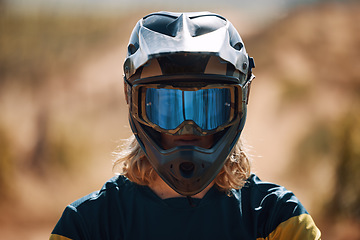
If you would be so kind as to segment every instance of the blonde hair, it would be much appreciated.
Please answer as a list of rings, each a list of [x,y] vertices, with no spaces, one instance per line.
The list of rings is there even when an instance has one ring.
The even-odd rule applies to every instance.
[[[121,150],[114,152],[116,158],[114,162],[113,169],[121,169],[117,174],[123,175],[131,181],[141,185],[148,185],[154,181],[158,176],[156,172],[148,160],[134,136],[133,136],[126,140],[126,143],[119,149]],[[250,175],[251,164],[249,159],[243,148],[242,142],[239,140],[234,149],[221,170],[214,180],[215,183],[220,190],[229,193],[231,189],[241,189]]]

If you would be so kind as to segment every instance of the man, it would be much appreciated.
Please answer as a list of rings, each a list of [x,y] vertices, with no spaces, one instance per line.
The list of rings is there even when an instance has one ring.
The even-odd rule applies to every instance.
[[[52,233],[50,239],[232,239],[320,239],[320,233],[309,215],[293,193],[277,185],[264,182],[250,172],[250,163],[242,148],[239,138],[245,122],[249,91],[253,76],[254,60],[247,55],[242,39],[230,22],[221,16],[207,12],[195,13],[180,13],[158,12],[146,16],[137,23],[131,35],[124,67],[125,92],[129,110],[129,121],[135,137],[119,155],[115,165],[121,168],[121,174],[107,182],[101,190],[84,197],[67,207]]]

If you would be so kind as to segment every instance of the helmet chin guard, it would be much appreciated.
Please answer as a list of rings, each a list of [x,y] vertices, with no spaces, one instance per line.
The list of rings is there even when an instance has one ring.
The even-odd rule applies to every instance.
[[[193,13],[178,13],[161,12],[148,15],[139,21],[132,32],[128,48],[128,54],[124,64],[124,78],[126,85],[127,100],[129,105],[129,120],[131,128],[136,138],[150,163],[161,178],[173,189],[181,195],[190,196],[197,194],[207,187],[216,177],[230,155],[239,138],[245,123],[248,97],[250,83],[254,77],[251,72],[255,62],[247,54],[242,39],[230,22],[218,15],[209,12]],[[200,136],[213,135],[215,140],[212,146],[208,148],[189,145],[181,145],[166,149],[161,145],[161,134],[182,135],[195,135]],[[205,120],[212,119],[210,126]],[[171,111],[176,108],[178,115]],[[224,113],[227,117],[221,118]],[[169,108],[163,107],[167,104]]]
[[[224,134],[221,138],[214,146],[209,149],[196,146],[179,146],[166,150],[160,147],[140,124],[130,118],[131,127],[141,147],[144,151],[148,159],[160,177],[173,189],[180,194],[186,196],[191,196],[200,192],[212,182],[220,171],[233,149],[239,138],[247,116],[243,116],[237,123],[225,130]]]

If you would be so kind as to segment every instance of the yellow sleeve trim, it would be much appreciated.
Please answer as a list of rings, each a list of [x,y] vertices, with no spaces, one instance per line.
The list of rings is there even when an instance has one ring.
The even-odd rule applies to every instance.
[[[320,231],[316,226],[313,220],[309,214],[301,214],[303,215],[296,216],[291,218],[286,221],[281,223],[278,227],[265,238],[257,238],[257,240],[290,240],[288,239],[297,240],[321,240],[321,235]]]
[[[55,234],[51,234],[49,240],[72,240],[72,239],[59,235]]]

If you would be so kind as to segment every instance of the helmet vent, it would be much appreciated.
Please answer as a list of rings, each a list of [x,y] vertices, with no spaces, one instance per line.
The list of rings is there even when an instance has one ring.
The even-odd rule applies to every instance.
[[[240,42],[236,43],[233,47],[235,49],[239,51],[243,48],[243,44]]]
[[[169,13],[161,12],[148,15],[143,20],[143,26],[153,31],[169,36],[173,37],[177,36],[181,32],[186,31],[193,37],[200,36],[214,31],[220,28],[225,26],[227,21],[219,15],[209,13],[207,14],[203,14],[199,13],[195,14]]]
[[[179,165],[179,169],[181,174],[184,178],[190,178],[192,177],[194,173],[195,167],[194,163],[190,162],[184,162]]]
[[[135,53],[138,49],[140,47],[133,45],[135,44],[129,44],[128,49],[128,54],[131,55]]]

